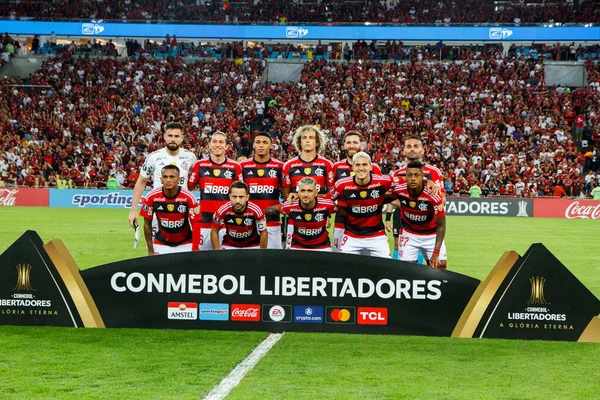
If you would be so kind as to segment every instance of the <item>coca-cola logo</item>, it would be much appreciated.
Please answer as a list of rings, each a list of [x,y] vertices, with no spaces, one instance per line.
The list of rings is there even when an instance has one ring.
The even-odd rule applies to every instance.
[[[260,321],[260,315],[259,311],[261,306],[257,304],[231,304],[231,321]]]
[[[18,194],[19,190],[20,189],[0,189],[0,206],[15,206],[16,204],[16,195]]]
[[[600,202],[595,205],[580,205],[580,201],[573,201],[567,208],[565,212],[565,217],[569,219],[573,219],[577,218],[584,219],[600,219]]]

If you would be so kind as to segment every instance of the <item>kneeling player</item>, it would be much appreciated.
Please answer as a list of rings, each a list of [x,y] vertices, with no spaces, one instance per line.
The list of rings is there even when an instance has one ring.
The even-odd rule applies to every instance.
[[[153,190],[145,197],[140,215],[144,218],[144,234],[149,255],[183,252],[192,250],[192,238],[191,221],[198,210],[197,200],[191,192],[178,186],[180,179],[180,169],[174,165],[166,165],[161,172],[161,180],[162,186]],[[154,214],[158,223],[158,231],[153,241],[152,222]]]
[[[213,218],[211,234],[211,242],[214,250],[227,249],[251,249],[266,248],[268,244],[268,236],[266,228],[265,216],[262,210],[249,200],[248,186],[244,182],[238,181],[232,183],[229,192],[230,201],[218,209]],[[225,226],[225,234],[221,244],[219,238],[219,231]]]
[[[406,183],[396,186],[393,191],[401,205],[401,215],[403,226],[399,240],[398,251],[400,260],[413,262],[417,262],[419,251],[423,254],[429,265],[435,268],[445,268],[446,251],[443,243],[446,229],[446,222],[442,199],[439,195],[433,195],[424,190],[424,179],[423,164],[418,161],[412,161],[406,167]]]
[[[287,203],[265,209],[265,213],[280,212],[288,216],[287,248],[295,250],[331,251],[331,245],[327,228],[327,219],[338,210],[332,201],[328,199],[317,197],[318,190],[316,180],[309,177],[304,177],[298,183],[297,189],[298,198],[291,203]]]

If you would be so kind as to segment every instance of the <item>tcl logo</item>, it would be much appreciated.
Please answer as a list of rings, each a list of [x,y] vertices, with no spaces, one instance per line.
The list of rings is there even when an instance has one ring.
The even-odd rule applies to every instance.
[[[260,321],[260,305],[256,304],[231,304],[231,321]]]
[[[388,309],[386,308],[360,307],[358,309],[358,315],[357,322],[358,324],[375,325],[387,325],[388,321]]]

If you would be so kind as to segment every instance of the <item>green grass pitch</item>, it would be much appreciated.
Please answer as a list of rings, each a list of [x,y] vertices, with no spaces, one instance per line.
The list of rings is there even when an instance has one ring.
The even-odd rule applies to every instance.
[[[597,399],[600,392],[600,344],[437,338],[423,337],[287,333],[227,397],[234,399],[434,399]],[[93,399],[201,399],[265,337],[267,333],[160,330],[37,328],[1,326],[0,331],[0,399],[88,398]],[[600,296],[600,227],[599,221],[486,217],[448,217],[447,243],[450,269],[483,280],[505,250],[513,249],[523,255],[531,243],[543,242],[596,296]],[[63,240],[82,269],[118,260],[145,255],[143,250],[133,251],[133,232],[127,223],[127,210],[58,209],[41,208],[0,208],[2,227],[0,231],[0,253],[28,229],[36,230],[45,242],[55,238]]]

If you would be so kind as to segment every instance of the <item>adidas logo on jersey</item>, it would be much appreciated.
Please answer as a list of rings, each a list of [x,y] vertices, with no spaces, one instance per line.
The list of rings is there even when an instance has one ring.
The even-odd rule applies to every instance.
[[[206,176],[206,175],[210,175],[210,173],[211,172],[207,171],[203,174]]]
[[[234,223],[233,219],[230,219],[226,222],[229,223]]]
[[[157,209],[157,211],[163,211],[164,210],[163,206],[158,206]]]
[[[249,171],[248,174],[249,175],[254,175],[253,171]]]
[[[348,175],[344,172],[342,172],[341,175],[341,177],[345,177]]]
[[[356,195],[353,193],[348,197],[352,198],[356,198]]]
[[[302,220],[302,218],[299,214],[296,218],[296,220]]]

